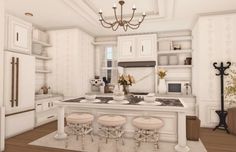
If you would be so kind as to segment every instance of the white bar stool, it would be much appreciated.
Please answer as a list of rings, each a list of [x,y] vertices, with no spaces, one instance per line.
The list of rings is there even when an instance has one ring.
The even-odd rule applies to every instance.
[[[100,126],[98,134],[101,141],[101,138],[105,138],[106,140],[106,144],[108,141],[108,139],[115,139],[116,143],[116,151],[118,151],[117,143],[121,138],[122,144],[123,146],[124,144],[123,136],[125,132],[123,129],[123,126],[126,122],[126,118],[122,116],[118,115],[102,115],[104,116],[100,116],[97,121]],[[98,152],[100,152],[100,143],[98,147]]]
[[[82,136],[82,150],[84,150],[84,137],[88,134],[90,134],[92,142],[93,142],[93,130],[92,123],[94,119],[94,116],[92,114],[86,113],[73,113],[66,117],[67,127],[68,125],[68,130],[66,132],[68,136],[66,144],[66,147],[68,147],[68,139],[70,135],[76,135],[76,139],[78,140],[79,136]]]
[[[164,124],[162,120],[154,117],[138,117],[134,119],[133,120],[133,126],[136,127],[136,132],[135,130],[134,138],[136,142],[136,151],[137,151],[141,144],[141,142],[153,142],[154,144],[154,150],[160,149],[159,148],[158,142],[159,138],[158,130],[162,127],[164,126]]]

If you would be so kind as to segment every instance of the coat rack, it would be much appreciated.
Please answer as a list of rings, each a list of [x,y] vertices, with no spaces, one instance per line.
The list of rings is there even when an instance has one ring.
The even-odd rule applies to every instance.
[[[229,133],[228,128],[226,121],[227,111],[224,110],[224,76],[227,76],[228,74],[229,73],[225,73],[225,70],[229,68],[231,66],[231,62],[227,62],[227,67],[226,65],[225,67],[223,62],[220,63],[220,67],[219,65],[218,67],[216,62],[213,63],[214,68],[218,70],[220,72],[216,74],[216,76],[220,76],[221,80],[221,110],[216,110],[217,115],[218,113],[219,119],[220,120],[218,125],[213,129],[215,131],[217,129],[221,129],[226,130],[227,133]]]

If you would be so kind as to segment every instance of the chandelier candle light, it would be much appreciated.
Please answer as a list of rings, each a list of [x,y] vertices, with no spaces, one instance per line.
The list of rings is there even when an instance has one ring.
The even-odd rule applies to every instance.
[[[99,21],[100,21],[102,26],[106,28],[112,28],[113,31],[116,31],[119,27],[119,26],[123,27],[124,31],[127,31],[129,27],[130,28],[134,30],[134,29],[138,29],[140,26],[140,25],[144,20],[144,19],[146,16],[145,12],[143,13],[142,18],[139,19],[138,23],[131,23],[132,19],[133,20],[136,9],[135,4],[132,9],[133,11],[131,18],[129,20],[125,20],[123,17],[123,5],[125,4],[124,0],[120,0],[119,3],[121,7],[121,14],[119,19],[116,12],[116,10],[117,8],[115,3],[113,7],[112,7],[114,11],[115,21],[113,22],[109,22],[105,20],[102,14],[102,12],[101,8],[99,12],[100,16]]]

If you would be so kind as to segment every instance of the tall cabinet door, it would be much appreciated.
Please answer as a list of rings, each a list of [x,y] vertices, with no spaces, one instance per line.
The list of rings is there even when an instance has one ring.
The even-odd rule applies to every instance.
[[[156,58],[155,54],[156,49],[155,47],[155,43],[157,43],[156,39],[156,35],[142,35],[144,36],[139,36],[137,39],[137,46],[138,46],[137,50],[137,54],[139,58],[144,58],[148,57],[150,60],[150,57]]]
[[[6,109],[6,114],[10,114],[20,112],[26,110],[34,109],[34,102],[35,80],[35,57],[34,57],[27,55],[9,52],[5,52],[5,69],[4,76],[5,74],[4,87],[4,101]]]
[[[6,17],[6,26],[8,30],[7,31],[7,48],[8,50],[26,54],[30,54],[31,53],[32,35],[32,24],[24,21],[18,18],[8,15]]]
[[[127,37],[119,37],[118,40],[118,59],[121,60],[130,59],[135,57],[135,38],[132,36],[127,36],[129,37],[125,36]]]

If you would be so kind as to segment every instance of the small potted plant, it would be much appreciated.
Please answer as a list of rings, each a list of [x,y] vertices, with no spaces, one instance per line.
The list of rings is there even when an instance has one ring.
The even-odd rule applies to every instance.
[[[236,104],[236,70],[230,70],[230,74],[227,81],[226,80],[225,95],[226,100],[225,100],[229,107],[230,107]]]
[[[132,86],[133,83],[135,83],[135,80],[133,76],[129,75],[121,74],[123,75],[119,76],[118,80],[118,84],[122,86],[123,86],[123,90],[124,94],[128,94],[128,86]]]
[[[159,82],[158,89],[160,94],[164,94],[168,91],[167,90],[165,79],[166,74],[167,76],[167,71],[164,69],[159,69],[158,73],[157,73],[159,77]]]

